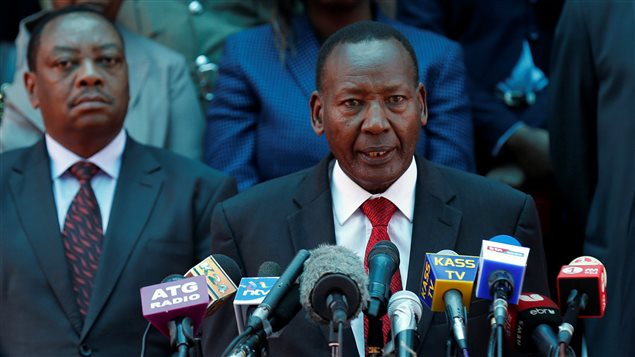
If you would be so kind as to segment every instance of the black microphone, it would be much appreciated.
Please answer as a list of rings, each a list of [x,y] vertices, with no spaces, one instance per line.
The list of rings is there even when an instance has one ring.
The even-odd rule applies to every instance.
[[[301,309],[299,298],[299,284],[293,284],[288,292],[279,303],[277,307],[272,313],[268,324],[271,326],[271,330],[265,329],[261,329],[247,337],[237,348],[235,348],[229,356],[232,357],[246,357],[257,353],[268,338],[280,332],[295,316]],[[269,269],[268,266],[263,269]]]
[[[396,357],[410,357],[416,355],[416,351],[418,347],[419,339],[417,331],[417,326],[422,314],[422,303],[416,294],[407,290],[403,290],[394,293],[390,299],[388,305],[388,312],[391,322],[391,329],[393,337],[392,344]],[[387,345],[384,353],[389,352],[391,348]]]
[[[305,264],[304,272],[300,280],[300,300],[310,319],[317,323],[323,324],[331,322],[340,323],[345,323],[359,314],[364,304],[369,299],[368,288],[368,279],[364,271],[363,264],[360,259],[355,253],[344,247],[331,245],[323,245],[312,251],[311,257]]]
[[[505,333],[508,341],[517,351],[525,353],[538,353],[543,356],[556,357],[560,354],[559,345],[554,331],[562,320],[558,307],[552,300],[539,294],[526,292],[520,295],[518,304],[510,306],[505,326]],[[576,356],[571,348],[565,350],[565,356]]]
[[[381,318],[386,312],[387,304],[390,297],[390,284],[393,276],[399,267],[400,261],[398,248],[392,242],[384,240],[376,243],[369,252],[368,259],[368,276],[369,282],[368,287],[370,298],[367,308],[365,312],[367,316],[375,318]]]
[[[307,250],[301,249],[289,264],[274,286],[269,292],[261,304],[256,309],[253,314],[249,317],[246,329],[251,329],[251,331],[257,331],[264,328],[271,329],[268,325],[270,316],[277,307],[280,302],[289,292],[292,286],[298,277],[302,273],[304,266],[304,262],[310,257],[311,253]]]

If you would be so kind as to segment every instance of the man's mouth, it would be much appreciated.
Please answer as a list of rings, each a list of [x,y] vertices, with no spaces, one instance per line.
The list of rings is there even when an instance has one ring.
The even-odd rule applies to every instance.
[[[388,152],[386,151],[371,151],[367,153],[368,156],[372,158],[378,158],[383,156]]]
[[[377,148],[371,148],[364,150],[362,150],[362,154],[366,157],[371,160],[381,160],[387,158],[389,158],[394,150],[394,148],[383,147],[379,147]]]

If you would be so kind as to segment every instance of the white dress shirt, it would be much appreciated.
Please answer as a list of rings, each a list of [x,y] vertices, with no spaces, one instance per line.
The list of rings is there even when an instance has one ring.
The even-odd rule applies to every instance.
[[[415,190],[417,175],[417,167],[414,158],[405,173],[384,192],[380,194],[371,194],[359,186],[343,172],[336,160],[331,177],[331,186],[336,243],[353,251],[363,260],[372,229],[372,225],[360,207],[367,199],[372,198],[384,197],[392,202],[397,208],[388,225],[388,233],[391,240],[399,249],[400,263],[399,269],[402,280],[402,287],[406,286],[410,253],[415,199]],[[361,313],[351,321],[351,327],[360,356],[365,356],[364,345],[363,313]]]
[[[67,212],[80,187],[79,181],[67,170],[78,161],[88,161],[98,166],[100,170],[90,181],[99,206],[102,219],[102,228],[105,236],[108,225],[109,218],[117,182],[121,167],[122,157],[126,141],[125,131],[123,130],[104,148],[89,158],[85,159],[77,155],[63,146],[47,134],[45,134],[46,147],[50,158],[50,166],[53,183],[53,191],[60,230],[62,232]]]

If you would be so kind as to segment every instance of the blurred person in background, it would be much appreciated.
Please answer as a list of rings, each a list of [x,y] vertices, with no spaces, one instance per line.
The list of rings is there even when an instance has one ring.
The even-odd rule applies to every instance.
[[[142,143],[168,149],[196,160],[201,158],[203,134],[205,122],[197,100],[195,88],[190,78],[185,60],[182,56],[159,44],[117,26],[123,37],[130,74],[130,102],[128,108],[128,118],[124,124],[130,136]],[[30,105],[22,76],[27,71],[26,48],[31,30],[48,11],[42,11],[23,20],[20,25],[20,31],[16,41],[17,51],[17,60],[16,71],[12,84],[6,88],[5,109],[0,127],[0,152],[30,145],[37,141],[45,130],[41,112]],[[52,9],[60,9],[71,4],[85,4],[103,13],[109,20],[114,21],[123,0],[52,0]]]

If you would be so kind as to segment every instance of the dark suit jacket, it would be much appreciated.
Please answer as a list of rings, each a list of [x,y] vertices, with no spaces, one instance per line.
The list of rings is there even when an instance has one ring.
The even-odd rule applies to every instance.
[[[416,293],[420,290],[423,264],[425,253],[449,249],[465,255],[479,255],[482,241],[498,234],[507,234],[515,237],[525,246],[531,248],[524,290],[546,294],[548,290],[544,262],[544,256],[536,212],[531,197],[485,178],[430,163],[417,156],[418,177],[407,289]],[[335,238],[328,163],[333,157],[329,157],[313,168],[261,184],[218,205],[212,217],[212,252],[227,254],[241,264],[246,276],[256,276],[260,264],[266,261],[275,261],[285,267],[299,249],[312,249],[322,243],[335,244]],[[277,340],[270,341],[272,356],[328,356],[327,335],[317,326],[306,320],[304,312],[300,312]],[[423,340],[419,351],[428,356],[442,356],[449,330],[445,320],[445,314],[430,312],[426,307],[418,328]],[[230,306],[206,321],[203,339],[204,350],[208,356],[218,356],[236,332]],[[489,307],[488,300],[473,301],[470,309],[469,332],[471,356],[485,355],[489,326],[486,318]],[[357,355],[352,333],[347,329],[345,336],[344,356]]]
[[[442,34],[461,44],[465,54],[464,58],[469,80],[468,85],[474,119],[478,152],[483,151],[488,156],[501,135],[517,122],[522,121],[533,127],[545,127],[546,120],[544,112],[545,95],[538,95],[536,104],[527,108],[511,109],[495,96],[495,85],[510,75],[519,58],[524,40],[528,40],[535,65],[549,77],[549,64],[553,35],[563,0],[401,0],[397,2],[398,19],[410,25]]]
[[[184,272],[209,254],[209,223],[212,210],[217,202],[235,193],[235,181],[203,165],[164,150],[142,145],[128,138],[126,144],[101,258],[90,307],[83,326],[75,300],[62,242],[52,190],[49,158],[43,139],[33,146],[0,155],[0,216],[0,314],[2,321],[0,332],[0,356],[75,356],[82,351],[102,356],[135,356],[140,354],[141,339],[146,323],[142,315],[139,291],[141,287],[158,283],[167,275]],[[150,335],[147,356],[169,355],[169,340],[153,329]]]
[[[207,115],[208,123],[205,146],[205,161],[211,166],[235,177],[241,190],[257,183],[305,169],[318,163],[329,151],[326,139],[315,135],[311,127],[309,101],[312,91],[316,90],[315,73],[320,43],[307,16],[297,16],[292,22],[294,38],[293,49],[286,52],[285,62],[281,63],[271,24],[243,31],[229,37],[226,42],[215,91],[215,99],[211,102]],[[390,19],[378,12],[377,21],[390,25],[404,34],[412,44],[417,56],[420,80],[426,87],[429,112],[429,123],[421,129],[417,152],[434,162],[468,171],[474,171],[473,128],[465,82],[466,78],[461,49],[457,44],[429,31],[423,31]]]
[[[583,253],[601,259],[607,270],[607,306],[604,319],[585,319],[587,342],[590,356],[635,356],[635,306],[633,302],[633,288],[635,284],[635,269],[632,262],[635,247],[635,129],[635,1],[580,1],[566,2],[556,34],[553,62],[552,103],[550,113],[551,150],[556,178],[577,222],[585,228]],[[579,236],[570,238],[570,244],[581,244],[583,240]]]

